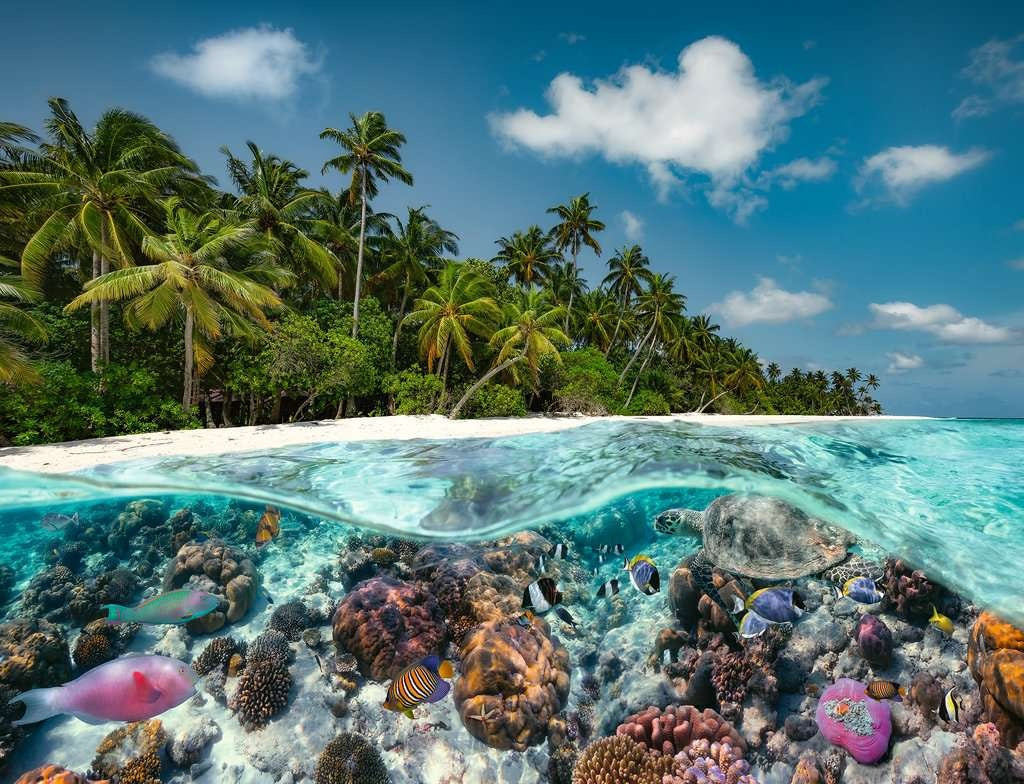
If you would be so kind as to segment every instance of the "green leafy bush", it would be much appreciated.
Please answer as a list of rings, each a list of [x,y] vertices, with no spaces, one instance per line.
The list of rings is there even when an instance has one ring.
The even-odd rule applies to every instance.
[[[671,413],[669,404],[659,392],[647,389],[639,389],[626,409],[622,413],[629,415],[641,416],[667,415]]]
[[[384,391],[395,397],[395,413],[401,415],[415,415],[430,414],[435,412],[442,390],[442,380],[435,374],[424,374],[414,367],[388,376],[385,381]]]
[[[556,376],[550,382],[553,387],[552,397],[554,410],[562,412],[604,415],[616,410],[624,396],[618,387],[618,374],[610,362],[597,349],[587,348],[580,350],[562,353],[562,365],[552,373]]]
[[[502,384],[486,384],[477,390],[467,403],[463,415],[468,418],[512,417],[523,416],[527,413],[522,391]]]

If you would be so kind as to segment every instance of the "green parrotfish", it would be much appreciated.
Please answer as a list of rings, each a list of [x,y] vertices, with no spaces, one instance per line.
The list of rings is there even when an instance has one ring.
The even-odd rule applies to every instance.
[[[108,610],[107,624],[114,624],[134,622],[142,624],[183,624],[206,615],[218,607],[221,601],[220,597],[204,591],[188,589],[180,589],[159,595],[143,602],[134,608],[115,604],[102,605],[101,609]]]

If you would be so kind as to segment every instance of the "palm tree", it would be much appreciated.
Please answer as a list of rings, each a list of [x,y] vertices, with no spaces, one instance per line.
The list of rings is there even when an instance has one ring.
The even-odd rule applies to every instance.
[[[685,309],[685,296],[674,291],[675,278],[671,275],[657,273],[652,275],[647,289],[641,293],[638,299],[639,318],[647,331],[637,346],[632,356],[619,377],[619,384],[621,385],[633,363],[646,347],[650,347],[648,359],[659,341],[666,344],[671,342],[678,335],[679,329],[677,321]],[[646,359],[638,375],[642,372],[646,363]]]
[[[767,374],[769,381],[773,384],[777,384],[781,376],[781,367],[775,362],[770,362],[767,367]]]
[[[605,352],[607,356],[615,342],[633,296],[641,292],[644,284],[650,282],[652,274],[648,268],[650,261],[637,244],[619,250],[608,262],[609,272],[603,282],[613,294],[619,297],[619,317],[611,339]]]
[[[472,351],[472,336],[490,339],[501,317],[501,312],[494,299],[494,287],[491,282],[465,265],[452,262],[446,265],[439,273],[437,283],[429,288],[414,302],[411,312],[405,317],[404,322],[419,325],[418,340],[421,354],[427,361],[428,371],[434,372],[436,362],[437,372],[442,378],[442,394],[446,395],[448,374],[453,348],[470,370],[474,370]]]
[[[715,342],[718,338],[717,334],[720,329],[720,325],[713,323],[708,315],[702,313],[692,318],[691,322],[692,338],[697,348],[702,351],[710,351],[714,347]]]
[[[555,262],[550,268],[547,276],[545,289],[549,295],[552,305],[564,306],[568,319],[574,318],[576,314],[569,310],[569,303],[582,296],[586,288],[584,280],[572,270],[569,264]]]
[[[269,329],[264,310],[281,305],[281,301],[275,292],[261,281],[284,283],[289,273],[271,264],[260,263],[243,270],[233,270],[224,259],[224,251],[241,246],[255,234],[253,224],[227,225],[214,211],[195,214],[174,197],[163,201],[168,231],[164,236],[148,235],[143,239],[142,251],[152,264],[113,271],[87,283],[85,292],[74,299],[65,309],[70,312],[93,302],[131,300],[124,310],[126,324],[133,328],[157,329],[172,321],[184,323],[182,407],[188,412],[194,401],[194,372],[204,373],[212,363],[210,342],[219,339],[226,329],[235,334],[250,334],[253,323]]]
[[[269,248],[280,266],[290,265],[298,280],[303,272],[308,271],[316,281],[329,290],[333,289],[338,279],[339,258],[320,241],[329,230],[314,217],[315,210],[329,200],[329,193],[305,188],[301,182],[308,177],[308,172],[290,161],[264,152],[253,141],[247,141],[252,163],[236,158],[226,146],[220,150],[226,156],[229,175],[241,192],[235,204],[235,209],[243,220],[250,221]]]
[[[617,310],[614,298],[606,291],[602,289],[596,289],[583,295],[578,304],[581,326],[581,335],[584,341],[604,352],[610,342],[612,326],[616,321]]]
[[[401,326],[405,315],[405,310],[414,286],[426,285],[428,269],[439,266],[444,253],[458,254],[458,236],[442,227],[425,213],[426,205],[418,208],[408,208],[408,217],[404,223],[398,218],[394,218],[396,229],[389,241],[384,244],[383,254],[385,261],[391,263],[376,278],[383,280],[399,281],[402,292],[393,338],[391,365],[395,367]]]
[[[764,382],[760,364],[755,353],[746,347],[741,347],[725,356],[727,371],[723,379],[725,384],[733,390],[740,393],[750,390],[758,390],[763,388]]]
[[[470,387],[449,413],[449,417],[455,420],[463,407],[476,391],[494,376],[506,370],[511,370],[515,378],[517,364],[526,363],[534,390],[539,384],[539,363],[544,356],[552,356],[560,362],[559,345],[568,345],[570,339],[558,327],[558,320],[564,315],[565,307],[551,305],[548,298],[542,292],[524,291],[521,303],[509,303],[504,310],[504,327],[494,332],[490,339],[490,345],[498,350],[491,369]]]
[[[342,154],[327,161],[322,168],[323,173],[332,168],[343,174],[352,174],[348,192],[350,200],[354,205],[358,199],[361,211],[354,294],[352,337],[358,337],[359,305],[361,291],[366,225],[367,201],[378,194],[378,183],[396,179],[411,186],[414,178],[401,164],[400,147],[407,141],[403,134],[388,127],[383,113],[372,110],[359,117],[350,114],[351,125],[348,129],[326,128],[319,137],[337,142],[344,150]]]
[[[42,323],[33,316],[10,303],[0,301],[0,383],[12,384],[38,381],[38,375],[21,348],[21,342],[40,343],[46,339],[47,333]],[[0,275],[0,297],[19,302],[33,302],[39,299],[39,293],[16,275],[4,273]],[[8,259],[0,258],[0,265],[17,268],[17,263]]]
[[[542,231],[539,226],[532,225],[525,232],[517,231],[509,238],[503,237],[495,241],[501,250],[491,261],[503,263],[518,282],[529,288],[533,287],[536,282],[543,281],[548,275],[552,264],[561,257],[553,246],[549,236]]]
[[[601,247],[592,234],[606,229],[604,223],[591,217],[591,213],[598,208],[589,202],[589,193],[585,193],[570,200],[568,204],[557,205],[550,208],[546,212],[556,214],[560,222],[553,227],[552,233],[557,251],[570,251],[569,277],[574,280],[577,276],[577,256],[583,246],[590,247],[599,258],[601,254]],[[569,330],[569,321],[572,311],[574,291],[571,287],[564,329],[567,334]]]
[[[196,164],[182,155],[174,141],[144,117],[118,108],[103,113],[92,131],[87,131],[64,99],[52,98],[48,103],[51,115],[45,123],[51,140],[40,147],[39,155],[27,155],[21,166],[0,170],[0,197],[8,193],[31,194],[34,212],[40,214],[41,222],[22,250],[22,274],[30,284],[38,284],[48,262],[60,251],[86,246],[92,253],[92,279],[109,272],[111,263],[122,268],[133,263],[134,247],[148,233],[146,210],[159,195],[188,183],[201,184]],[[92,305],[91,350],[93,371],[110,359],[108,302],[97,300]]]

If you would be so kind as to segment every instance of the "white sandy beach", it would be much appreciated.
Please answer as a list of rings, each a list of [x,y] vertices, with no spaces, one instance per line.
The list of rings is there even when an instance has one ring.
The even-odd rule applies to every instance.
[[[65,473],[123,460],[188,455],[208,455],[258,451],[264,449],[329,442],[383,440],[470,438],[474,437],[493,438],[564,430],[599,421],[641,421],[671,423],[690,423],[709,426],[763,426],[852,421],[863,423],[882,421],[921,419],[925,417],[889,416],[863,417],[677,414],[672,416],[648,417],[529,416],[519,418],[451,420],[441,415],[374,417],[259,426],[158,432],[27,447],[0,448],[0,467],[44,473]]]

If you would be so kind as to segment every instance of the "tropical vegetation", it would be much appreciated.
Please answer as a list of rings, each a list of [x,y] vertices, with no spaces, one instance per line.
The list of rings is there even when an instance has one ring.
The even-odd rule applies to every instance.
[[[54,98],[41,135],[13,122],[0,122],[0,444],[26,444],[182,427],[221,427],[347,416],[442,413],[451,416],[511,416],[534,412],[646,415],[685,411],[854,415],[880,413],[877,376],[859,371],[784,370],[721,332],[707,313],[688,314],[686,298],[674,276],[657,270],[640,245],[632,244],[604,253],[599,205],[586,192],[546,209],[552,224],[512,228],[489,259],[459,257],[459,236],[421,204],[395,216],[373,208],[381,187],[392,180],[412,186],[413,175],[401,161],[406,138],[379,111],[351,117],[347,127],[324,129],[321,138],[341,148],[320,166],[324,176],[343,175],[338,192],[312,186],[307,169],[249,142],[241,158],[223,147],[229,189],[224,190],[146,117],[118,108],[105,111],[91,128],[82,123],[65,100]],[[580,273],[580,253],[606,260],[603,280],[591,283]]]

